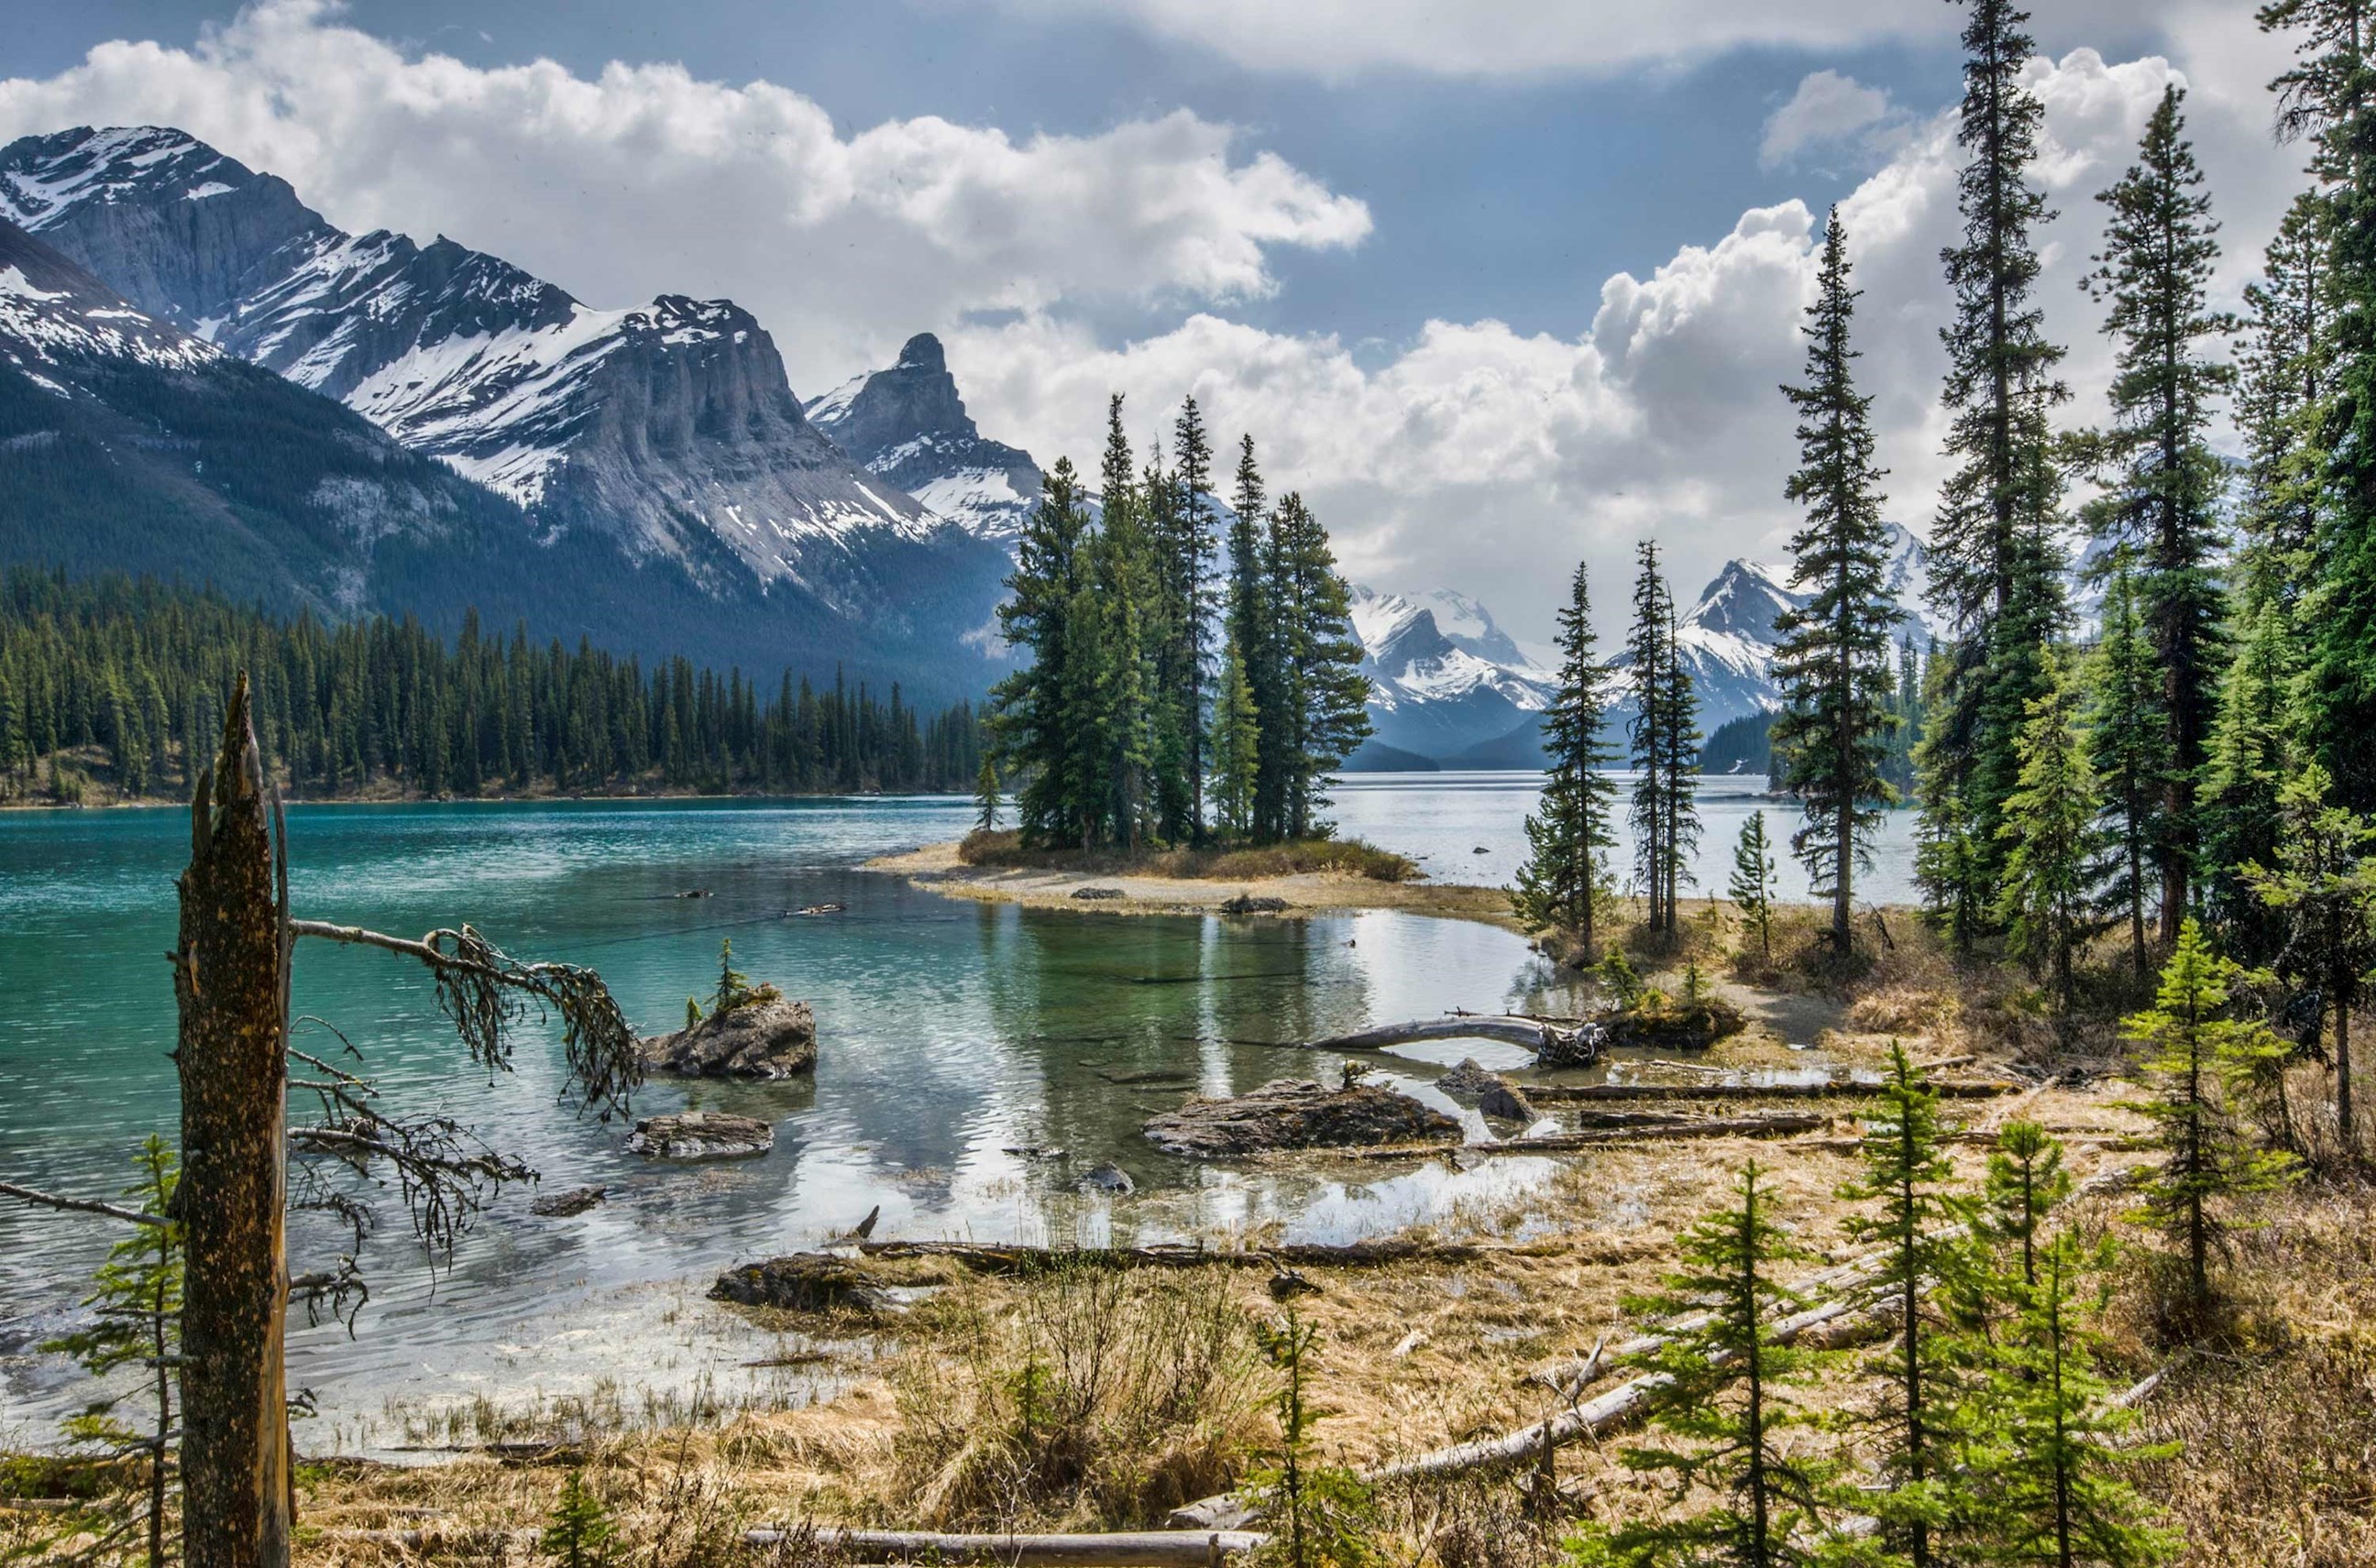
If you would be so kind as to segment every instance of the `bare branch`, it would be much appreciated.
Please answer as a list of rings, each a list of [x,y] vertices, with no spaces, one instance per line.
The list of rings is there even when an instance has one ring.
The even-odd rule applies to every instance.
[[[626,1111],[632,1090],[642,1083],[642,1064],[635,1031],[596,970],[551,962],[525,963],[506,956],[470,927],[434,930],[416,940],[318,921],[291,921],[291,934],[381,949],[421,962],[435,976],[440,1005],[453,1022],[473,1059],[491,1071],[510,1071],[508,1031],[533,1005],[541,1017],[556,1011],[561,1016],[569,1079],[587,1103]]]
[[[62,1211],[90,1214],[127,1222],[162,1228],[173,1222],[163,1215],[143,1213],[100,1201],[72,1198],[42,1192],[13,1183],[0,1181],[0,1195]]]

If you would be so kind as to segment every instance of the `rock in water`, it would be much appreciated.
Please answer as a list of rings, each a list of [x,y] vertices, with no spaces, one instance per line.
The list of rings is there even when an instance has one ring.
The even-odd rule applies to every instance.
[[[1458,1122],[1393,1090],[1363,1085],[1331,1090],[1314,1082],[1281,1079],[1266,1084],[1246,1095],[1224,1099],[1192,1099],[1177,1110],[1149,1119],[1143,1131],[1165,1152],[1195,1158],[1218,1158],[1272,1150],[1367,1146],[1404,1142],[1456,1142],[1462,1134]]]
[[[1079,1185],[1086,1190],[1103,1192],[1118,1195],[1125,1195],[1135,1192],[1135,1181],[1115,1163],[1106,1162],[1094,1167],[1080,1179]]]
[[[1479,1099],[1479,1108],[1485,1116],[1503,1120],[1530,1122],[1536,1119],[1535,1109],[1519,1089],[1505,1079],[1496,1081]]]
[[[598,1186],[584,1186],[538,1197],[530,1202],[530,1213],[541,1217],[569,1217],[583,1213],[606,1202],[606,1187]]]
[[[824,1253],[804,1253],[734,1266],[719,1276],[707,1294],[712,1300],[798,1312],[819,1312],[840,1309],[873,1313],[884,1310],[888,1299],[849,1261]]]
[[[649,1158],[685,1160],[730,1158],[764,1154],[773,1147],[773,1127],[756,1119],[724,1112],[692,1111],[639,1120],[625,1144],[629,1151]]]
[[[1443,1074],[1436,1080],[1435,1087],[1448,1094],[1465,1098],[1473,1098],[1484,1094],[1496,1084],[1503,1082],[1501,1075],[1485,1069],[1474,1058],[1464,1058],[1457,1066]]]
[[[1531,1122],[1537,1113],[1523,1093],[1503,1075],[1488,1071],[1472,1059],[1465,1059],[1458,1066],[1438,1078],[1435,1087],[1457,1097],[1476,1099],[1479,1110],[1488,1117]]]
[[[1224,901],[1220,907],[1221,912],[1226,915],[1239,916],[1261,913],[1283,913],[1289,907],[1286,898],[1271,896],[1256,896],[1241,893]]]
[[[641,1049],[647,1069],[671,1075],[777,1080],[814,1072],[817,1054],[815,1022],[808,1003],[778,999],[752,1003],[706,1018],[693,1027],[642,1041]]]

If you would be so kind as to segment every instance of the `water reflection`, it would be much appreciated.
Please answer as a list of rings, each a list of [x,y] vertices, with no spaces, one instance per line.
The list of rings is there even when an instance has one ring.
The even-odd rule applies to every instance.
[[[1572,1004],[1515,936],[1485,926],[1372,911],[1309,921],[1131,918],[953,902],[855,869],[869,855],[963,832],[962,801],[299,808],[291,815],[295,900],[305,912],[411,932],[466,918],[513,951],[597,965],[641,1028],[671,1028],[715,981],[719,940],[732,938],[737,968],[814,1003],[823,1050],[813,1084],[650,1086],[638,1113],[700,1106],[766,1117],[778,1139],[766,1158],[700,1169],[652,1166],[623,1153],[624,1127],[560,1106],[561,1056],[550,1030],[524,1032],[511,1075],[471,1069],[417,971],[379,954],[336,948],[302,955],[294,1008],[338,1024],[397,1107],[449,1113],[542,1171],[546,1189],[602,1184],[610,1202],[575,1218],[538,1218],[515,1192],[433,1273],[392,1213],[365,1259],[375,1294],[353,1337],[331,1323],[292,1336],[292,1374],[329,1412],[303,1444],[396,1439],[384,1407],[711,1379],[750,1392],[766,1347],[700,1293],[727,1263],[816,1243],[881,1206],[878,1234],[1126,1240],[1239,1225],[1334,1239],[1455,1212],[1488,1183],[1527,1180],[1527,1161],[1496,1161],[1497,1173],[1232,1174],[1159,1156],[1138,1133],[1145,1117],[1194,1093],[1232,1093],[1273,1077],[1333,1075],[1336,1063],[1283,1043],[1455,1008],[1561,1010]],[[110,1192],[141,1134],[173,1125],[172,1001],[164,965],[187,823],[176,811],[0,817],[0,1170],[39,1185]],[[42,1432],[77,1396],[62,1364],[30,1348],[68,1321],[109,1233],[0,1207],[0,1427]],[[1075,1191],[1079,1173],[1110,1158],[1141,1186],[1122,1203]],[[291,1261],[312,1268],[340,1248],[327,1226],[298,1223]],[[1439,1070],[1415,1051],[1407,1076],[1422,1084]],[[829,918],[786,913],[828,901],[848,906]],[[307,1049],[337,1048],[334,1037],[308,1028]],[[1009,1151],[1063,1147],[1063,1161]]]

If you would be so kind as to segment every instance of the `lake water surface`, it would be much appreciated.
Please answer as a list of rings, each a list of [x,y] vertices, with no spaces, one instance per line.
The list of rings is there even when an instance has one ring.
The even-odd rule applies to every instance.
[[[920,799],[297,807],[289,814],[298,912],[408,934],[467,920],[511,952],[600,968],[640,1029],[675,1028],[687,996],[714,987],[719,939],[732,938],[737,968],[814,1004],[823,1053],[814,1082],[790,1086],[651,1084],[636,1099],[639,1114],[700,1105],[768,1118],[778,1138],[768,1157],[707,1168],[652,1166],[623,1152],[623,1128],[559,1106],[558,1043],[543,1029],[523,1035],[514,1074],[492,1079],[469,1065],[417,968],[371,951],[301,946],[293,1009],[342,1030],[390,1099],[409,1112],[446,1111],[539,1170],[545,1190],[603,1183],[612,1201],[574,1219],[536,1218],[511,1191],[439,1267],[409,1242],[393,1195],[364,1262],[374,1293],[353,1334],[327,1323],[293,1335],[291,1383],[313,1389],[324,1414],[298,1434],[307,1452],[401,1447],[423,1411],[617,1389],[623,1397],[763,1397],[765,1339],[700,1294],[726,1264],[814,1244],[881,1206],[878,1236],[1125,1240],[1268,1227],[1295,1239],[1348,1240],[1498,1200],[1542,1180],[1548,1161],[1518,1158],[1355,1182],[1220,1171],[1157,1155],[1137,1126],[1191,1092],[1230,1093],[1280,1075],[1328,1075],[1336,1064],[1277,1044],[1450,1009],[1565,1008],[1575,1002],[1515,936],[1485,926],[1379,911],[1291,921],[1076,915],[948,900],[857,868],[872,856],[962,834],[969,802]],[[113,1190],[141,1136],[174,1127],[172,878],[187,856],[186,814],[160,810],[0,815],[0,1176],[84,1194]],[[83,1392],[68,1366],[33,1348],[68,1324],[110,1229],[0,1205],[0,1445],[41,1441]],[[1444,880],[1503,882],[1517,863],[1533,774],[1353,778],[1338,791],[1343,827],[1416,856]],[[1715,880],[1752,788],[1712,779],[1704,879]],[[1424,1098],[1437,1061],[1523,1062],[1514,1048],[1459,1042],[1416,1052],[1402,1077]],[[1119,1202],[1076,1191],[1080,1172],[1117,1161],[1141,1188]],[[321,1267],[340,1238],[301,1219],[292,1229],[292,1266]],[[301,1023],[298,1044],[326,1057],[339,1047],[325,1027]],[[847,912],[804,919],[786,912],[830,900]]]

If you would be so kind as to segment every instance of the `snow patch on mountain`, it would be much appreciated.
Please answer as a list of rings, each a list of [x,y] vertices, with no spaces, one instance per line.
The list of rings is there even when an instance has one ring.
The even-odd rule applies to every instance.
[[[968,534],[1012,549],[1040,491],[1041,473],[1028,452],[983,437],[965,407],[938,339],[929,332],[910,337],[894,365],[858,375],[803,405],[807,419],[869,471],[879,474]]]

